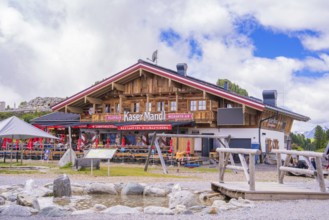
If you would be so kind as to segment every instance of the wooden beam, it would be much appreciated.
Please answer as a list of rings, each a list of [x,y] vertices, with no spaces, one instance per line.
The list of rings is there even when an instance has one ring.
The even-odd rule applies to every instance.
[[[83,109],[81,108],[69,106],[67,106],[67,108],[70,112],[75,113],[82,114],[83,113]]]
[[[102,104],[103,102],[103,100],[96,98],[90,97],[86,97],[86,98],[90,103],[95,104]]]
[[[203,90],[203,99],[206,99],[206,96],[207,94],[205,90]]]
[[[112,90],[114,90],[114,88],[119,91],[124,91],[125,89],[124,90],[124,85],[113,82],[112,83]]]

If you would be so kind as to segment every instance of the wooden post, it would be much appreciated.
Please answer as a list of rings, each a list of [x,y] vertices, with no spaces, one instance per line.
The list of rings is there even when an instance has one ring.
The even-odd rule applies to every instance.
[[[108,159],[108,176],[110,176],[110,159]]]
[[[224,177],[225,169],[224,152],[219,152],[219,181],[220,183],[224,183]]]
[[[151,142],[151,143],[148,148],[148,155],[146,159],[144,170],[146,172],[148,168],[149,161],[151,154],[151,149],[154,144],[154,143],[156,139],[156,134],[157,136],[156,132],[154,132]]]
[[[93,176],[93,159],[91,159],[91,176]]]
[[[283,180],[286,173],[286,171],[280,171],[279,182],[279,184],[283,184]],[[286,157],[285,162],[284,160],[284,165],[282,166],[286,166],[284,167],[288,166],[288,164],[292,156],[291,154],[287,154]]]
[[[163,158],[161,150],[159,146],[159,142],[157,137],[157,140],[155,142],[156,149],[158,153],[160,160],[163,170],[164,173],[167,174],[168,174],[167,168],[166,167],[165,162]]]
[[[326,192],[326,188],[325,184],[324,179],[322,168],[321,158],[320,157],[316,157],[315,159],[317,174],[317,179],[319,183],[321,193],[322,192]]]
[[[276,153],[277,161],[277,173],[278,183],[280,183],[281,170],[280,169],[282,163],[281,160],[281,153]],[[281,183],[282,185],[282,182]]]
[[[249,180],[250,184],[249,182],[250,191],[255,191],[255,155],[251,154],[249,154],[249,175],[250,181]]]
[[[243,154],[238,154],[241,164],[243,168],[244,173],[246,177],[248,184],[250,184],[250,180],[249,171],[247,163]],[[250,155],[249,156],[250,158]]]

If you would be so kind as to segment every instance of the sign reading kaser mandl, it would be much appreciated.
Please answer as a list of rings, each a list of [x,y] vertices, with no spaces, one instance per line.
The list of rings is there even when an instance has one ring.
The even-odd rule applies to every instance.
[[[124,118],[123,116],[124,121],[162,121],[166,120],[166,114],[163,110],[163,112],[159,113],[143,112],[145,113],[135,114],[137,113],[124,112]]]

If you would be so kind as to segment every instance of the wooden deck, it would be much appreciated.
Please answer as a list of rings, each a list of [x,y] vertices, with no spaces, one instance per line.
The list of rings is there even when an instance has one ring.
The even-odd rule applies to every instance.
[[[245,182],[235,182],[215,183],[211,183],[212,190],[219,192],[229,197],[233,198],[237,198],[241,197],[245,199],[254,200],[286,200],[309,199],[329,199],[329,192],[320,192],[319,189],[312,189],[305,185],[302,186],[297,184],[289,183],[280,184],[275,182],[257,182],[255,186],[256,190],[252,192],[249,188],[249,184]]]

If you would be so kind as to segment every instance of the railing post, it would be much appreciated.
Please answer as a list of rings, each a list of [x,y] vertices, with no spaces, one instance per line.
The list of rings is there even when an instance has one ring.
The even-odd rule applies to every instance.
[[[224,174],[225,170],[224,167],[225,165],[224,152],[219,152],[219,181],[220,183],[224,183]]]
[[[281,181],[280,176],[281,176],[281,172],[280,168],[282,163],[281,160],[281,153],[276,153],[277,161],[277,173],[278,183],[282,184],[283,182],[284,181],[280,182]]]
[[[255,155],[251,154],[249,154],[249,175],[250,181],[249,179],[250,184],[249,182],[250,191],[255,191]]]
[[[316,157],[315,160],[316,163],[317,177],[316,177],[319,183],[321,193],[322,192],[326,192],[326,188],[325,184],[324,179],[322,168],[321,158],[320,157]]]

